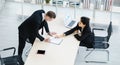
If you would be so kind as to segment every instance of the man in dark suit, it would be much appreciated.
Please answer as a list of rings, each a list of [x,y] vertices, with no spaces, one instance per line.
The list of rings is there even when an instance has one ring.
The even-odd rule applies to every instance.
[[[50,32],[49,29],[47,21],[51,21],[56,18],[56,14],[52,11],[48,11],[46,14],[44,10],[38,10],[36,11],[27,19],[18,27],[19,33],[19,43],[18,50],[18,54],[21,59],[20,64],[21,62],[21,65],[25,64],[24,63],[22,60],[22,53],[25,46],[25,44],[26,40],[30,40],[28,41],[33,45],[34,42],[36,37],[40,39],[40,41],[50,42],[48,41],[50,40],[46,38],[46,39],[39,34],[39,30],[42,29],[42,33],[40,34],[43,34],[43,28],[45,28],[45,29],[49,36],[50,35],[51,36],[56,33],[52,32]]]

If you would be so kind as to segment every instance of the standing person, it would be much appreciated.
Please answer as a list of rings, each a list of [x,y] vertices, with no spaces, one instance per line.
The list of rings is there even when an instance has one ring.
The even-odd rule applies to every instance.
[[[80,21],[77,25],[77,26],[70,30],[65,32],[64,33],[60,35],[56,35],[57,38],[58,36],[58,38],[66,36],[72,34],[74,32],[76,32],[74,36],[79,42],[80,40],[80,42],[79,46],[83,46],[89,48],[93,48],[94,41],[94,37],[91,31],[91,29],[89,25],[89,20],[91,20],[87,17],[81,17],[81,20]]]
[[[47,34],[51,36],[57,33],[53,32],[50,32],[49,30],[48,23],[46,22],[51,21],[56,18],[56,14],[52,11],[48,11],[46,14],[44,10],[38,10],[36,11],[27,19],[18,27],[19,33],[19,43],[18,50],[18,54],[20,58],[20,64],[23,65],[24,63],[22,59],[22,53],[25,46],[25,44],[26,40],[30,40],[28,41],[33,45],[34,42],[36,37],[39,38],[40,42],[41,41],[49,42],[49,39],[47,38],[42,37],[39,33],[39,30],[42,29],[41,35],[42,33],[43,35],[43,28],[45,28],[46,32],[47,33],[49,33]]]

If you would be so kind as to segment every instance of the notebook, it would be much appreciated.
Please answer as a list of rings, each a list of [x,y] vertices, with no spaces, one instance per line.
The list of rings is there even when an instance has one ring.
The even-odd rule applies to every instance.
[[[71,27],[77,22],[73,20],[66,26]]]
[[[76,19],[72,19],[71,17],[66,17],[64,21],[65,27],[69,28],[73,28],[77,25],[78,21],[77,23]]]
[[[50,43],[57,44],[55,45],[60,45],[60,44],[63,40],[64,39],[60,38],[51,37],[50,39]]]
[[[68,28],[74,28],[77,24],[78,22],[74,20],[72,20],[65,26]]]

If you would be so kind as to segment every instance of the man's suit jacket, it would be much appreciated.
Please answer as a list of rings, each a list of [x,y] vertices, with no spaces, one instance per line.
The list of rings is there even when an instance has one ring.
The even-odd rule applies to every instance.
[[[77,26],[70,30],[64,33],[65,35],[69,35],[73,33],[74,31],[79,30],[81,31],[81,36],[80,36],[77,34],[74,35],[75,38],[80,41],[80,42],[79,46],[83,46],[91,48],[92,46],[93,48],[94,40],[94,36],[92,35],[91,28],[88,26],[86,26],[82,31],[82,28],[77,25]]]
[[[45,12],[44,10],[38,10],[36,11],[27,19],[18,27],[19,31],[19,36],[23,37],[24,39],[29,38],[29,39],[32,44],[37,36],[42,42],[44,39],[39,33],[39,29],[43,28],[43,26],[48,34],[49,32],[49,28],[47,22],[44,20],[43,19],[42,13],[46,13]]]

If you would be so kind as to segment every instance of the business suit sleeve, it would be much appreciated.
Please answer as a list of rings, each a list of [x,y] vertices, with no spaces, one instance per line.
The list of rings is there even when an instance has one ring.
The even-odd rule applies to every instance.
[[[86,39],[86,37],[87,37],[91,34],[89,33],[91,32],[87,31],[81,36],[80,36],[77,34],[73,36],[79,41],[83,41],[82,40]]]
[[[48,23],[44,20],[44,24],[45,30],[48,34],[50,32],[49,29]]]
[[[36,15],[34,19],[35,19],[36,22],[35,25],[36,26],[35,31],[36,37],[40,39],[42,42],[44,40],[44,36],[43,38],[39,33],[39,28],[42,22],[42,15],[41,14],[46,12],[43,10],[37,10],[35,14]]]
[[[77,26],[68,31],[64,32],[65,36],[72,34],[72,33],[78,29],[78,24]]]
[[[34,19],[34,23],[32,24],[36,27],[34,29],[36,30],[34,31],[37,38],[39,38],[42,42],[44,39],[39,33],[39,28],[42,22],[42,15],[38,15],[38,13],[36,13],[36,15]]]
[[[37,24],[35,31],[36,37],[40,39],[40,41],[43,41],[44,40],[44,36],[43,38],[39,33],[39,25],[41,24]]]

